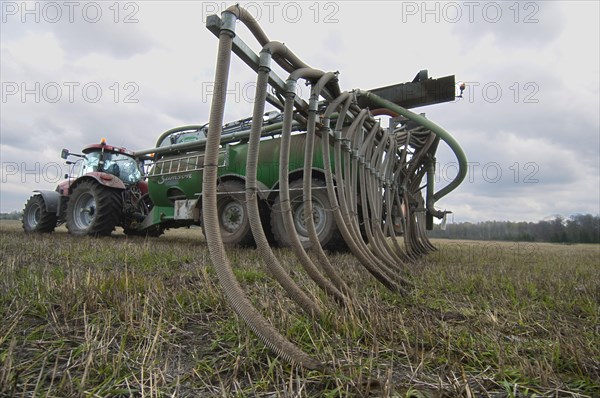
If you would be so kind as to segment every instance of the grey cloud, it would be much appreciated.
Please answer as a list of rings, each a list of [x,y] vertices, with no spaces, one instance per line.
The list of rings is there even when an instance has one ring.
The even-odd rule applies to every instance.
[[[455,32],[469,45],[474,45],[488,34],[496,38],[496,44],[508,48],[536,46],[537,47],[547,45],[556,38],[564,27],[564,21],[561,14],[559,2],[542,1],[532,2],[479,1],[457,3],[461,12],[460,20],[452,24]],[[452,21],[457,19],[457,15],[454,9],[449,9],[445,14],[441,11],[442,17],[446,14],[446,20]]]
[[[116,15],[115,3],[105,2],[91,2],[95,7],[86,15],[82,11],[81,4],[74,4],[80,8],[74,7],[71,17],[69,17],[69,7],[63,6],[59,3],[54,3],[61,11],[61,17],[54,22],[50,22],[55,18],[55,12],[43,11],[45,6],[43,2],[33,2],[30,6],[32,11],[34,6],[38,7],[37,18],[35,13],[22,15],[21,7],[25,7],[24,3],[15,3],[18,12],[14,15],[3,16],[7,20],[1,24],[3,40],[15,40],[23,36],[28,32],[46,32],[51,31],[57,38],[70,61],[92,53],[104,53],[116,58],[126,58],[146,52],[157,46],[156,41],[136,26],[143,21],[143,13],[129,11],[125,13],[122,7]],[[132,23],[123,22],[129,16]],[[100,10],[100,16],[96,14],[95,9]],[[42,64],[44,59],[39,59]],[[133,2],[126,4],[137,4]]]
[[[116,58],[127,58],[137,54],[141,54],[153,48],[156,44],[151,38],[143,34],[138,30],[129,25],[101,22],[97,24],[86,23],[76,24],[63,24],[58,26],[54,31],[66,52],[68,57],[75,59],[91,53],[104,53],[112,56]]]
[[[528,64],[516,59],[496,65],[487,65],[478,72],[476,65],[471,66],[472,74],[465,79],[468,85],[463,98],[454,103],[435,108],[435,112],[446,127],[452,131],[467,128],[493,143],[502,132],[512,132],[522,139],[541,139],[558,147],[569,149],[578,155],[579,160],[589,165],[597,164],[599,141],[599,128],[598,114],[591,114],[577,107],[573,101],[582,98],[583,93],[570,86],[568,80],[551,70],[546,63]],[[507,59],[511,57],[511,52],[507,52]]]
[[[494,25],[480,19],[477,23],[457,23],[449,34],[455,34],[464,50],[455,56],[462,62],[439,56],[439,63],[427,64],[433,77],[456,72],[458,79],[479,83],[475,99],[467,96],[458,102],[417,109],[452,133],[465,149],[469,161],[478,162],[472,182],[468,180],[454,192],[439,203],[439,207],[456,211],[456,220],[476,221],[490,219],[535,220],[557,213],[597,212],[598,192],[582,189],[599,178],[599,115],[577,106],[582,93],[569,85],[576,75],[562,76],[551,67],[544,51],[552,52],[557,38],[565,28],[560,5],[539,1],[538,24],[514,24],[510,8],[515,2],[502,3],[503,19]],[[153,73],[140,83],[139,104],[115,104],[109,101],[92,104],[81,101],[44,105],[3,103],[1,125],[2,161],[32,161],[43,150],[57,154],[64,145],[75,151],[105,136],[112,143],[134,149],[151,148],[160,133],[177,125],[206,122],[210,103],[202,94],[202,82],[213,82],[216,41],[200,23],[186,31],[185,35],[198,34],[203,44],[190,52],[171,46],[164,52],[198,68],[184,68],[167,61],[147,66]],[[342,2],[339,23],[323,29],[320,25],[292,26],[281,20],[265,25],[271,37],[278,40],[294,40],[302,32],[307,36],[290,44],[290,48],[314,67],[340,69],[343,90],[356,86],[367,88],[409,80],[419,68],[418,64],[436,48],[423,48],[411,27],[400,23],[399,3],[384,2],[377,7]],[[96,24],[78,22],[69,25],[29,24],[2,24],[2,41],[19,39],[28,30],[54,33],[65,52],[68,63],[59,75],[51,71],[25,71],[3,53],[2,78],[17,76],[22,80],[69,80],[71,75],[83,82],[90,76],[101,81],[104,90],[115,81],[136,80],[119,69],[107,71],[88,70],[73,61],[95,52],[120,60],[147,52],[158,46],[156,37],[163,37],[180,20],[165,16],[149,30],[143,28],[144,18],[140,10],[140,24],[114,24],[109,18]],[[382,51],[377,40],[370,43],[379,50],[370,54],[371,47],[356,51],[357,43],[346,40],[357,29],[366,40],[385,28],[376,15],[381,12],[398,20],[397,36],[386,36],[389,52]],[[12,186],[2,184],[2,211],[21,209],[27,192],[12,195]],[[250,116],[252,103],[243,99],[237,103],[229,97],[226,109],[226,120]],[[233,57],[231,82],[254,82],[256,76]],[[486,101],[481,90],[485,83],[497,83],[504,94],[497,102]],[[538,163],[537,183],[524,183],[528,170],[523,168],[528,161]],[[539,89],[533,97],[538,103],[524,103],[524,95],[533,92],[522,87],[527,82],[534,82]],[[190,83],[185,87],[175,78],[176,89],[161,82],[177,75]],[[488,34],[496,36],[491,49],[476,45]],[[484,177],[483,167],[493,162],[502,167],[502,177],[495,182],[495,166],[489,166]],[[448,152],[440,151],[438,158],[441,166],[455,160]],[[520,101],[515,102],[510,88],[517,81],[520,85]],[[515,182],[512,166],[516,161],[520,167],[519,181]],[[540,54],[539,61],[520,58],[524,54]],[[188,3],[177,3],[182,11],[191,14]],[[435,186],[442,187],[450,176],[446,174]],[[529,12],[520,2],[521,20]],[[166,3],[147,3],[150,7],[165,7]],[[358,62],[368,54],[370,63]],[[398,73],[409,64],[409,73]],[[157,86],[150,84],[156,74]],[[489,56],[502,51],[502,57]],[[256,43],[248,38],[249,43],[256,49]],[[376,69],[367,72],[366,64]],[[580,77],[597,79],[597,75]],[[199,6],[189,4],[197,12]],[[366,14],[375,16],[366,21]],[[409,2],[421,6],[423,2]]]

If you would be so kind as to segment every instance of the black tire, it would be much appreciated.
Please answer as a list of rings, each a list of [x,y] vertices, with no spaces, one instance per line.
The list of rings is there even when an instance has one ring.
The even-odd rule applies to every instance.
[[[312,194],[313,218],[321,246],[325,249],[337,249],[340,243],[341,237],[334,218],[333,212],[329,210],[331,208],[325,186],[325,182],[319,179],[312,178]],[[308,234],[304,220],[303,207],[304,209],[303,196],[303,180],[296,180],[290,183],[290,199],[294,223],[296,231],[304,248],[310,248],[312,245],[309,239]],[[283,221],[283,215],[281,211],[280,196],[278,195],[274,203],[271,215],[271,225],[273,234],[276,241],[282,246],[291,246],[290,234],[285,228]]]
[[[219,221],[219,225],[223,243],[227,245],[241,245],[246,246],[254,243],[246,208],[245,191],[245,186],[243,182],[239,181],[226,181],[219,184],[217,188],[217,212]]]
[[[95,181],[85,181],[77,185],[70,197],[67,208],[66,217],[66,224],[67,228],[72,235],[79,236],[109,236],[115,228],[120,223],[122,212],[122,199],[120,190],[115,189],[103,186]]]
[[[271,208],[267,202],[260,200],[259,203],[259,212],[262,226],[267,240],[270,245],[275,246],[279,246],[279,244],[275,238],[271,226]]]
[[[30,233],[49,233],[53,232],[57,224],[58,219],[56,214],[47,211],[45,201],[42,195],[37,194],[30,197],[26,203],[23,212],[22,224],[25,232]]]

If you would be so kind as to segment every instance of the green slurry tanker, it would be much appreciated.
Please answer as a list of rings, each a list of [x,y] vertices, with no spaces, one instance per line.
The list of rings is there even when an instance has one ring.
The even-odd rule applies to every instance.
[[[202,224],[202,189],[204,154],[208,128],[206,124],[174,128],[160,135],[154,148],[136,151],[110,145],[103,138],[99,144],[87,145],[79,155],[64,149],[60,156],[73,166],[74,172],[53,191],[37,190],[24,206],[23,227],[26,232],[52,232],[56,226],[65,223],[71,235],[109,236],[118,226],[128,235],[159,236],[167,229]],[[252,244],[253,240],[245,204],[245,176],[251,118],[225,124],[222,130],[218,169],[217,204],[221,233],[225,244]],[[262,224],[270,240],[281,245],[289,245],[289,235],[282,220],[279,190],[279,180],[282,115],[278,110],[265,113],[261,136],[257,180]],[[344,245],[332,213],[326,189],[322,146],[319,138],[315,139],[312,167],[312,213],[319,240],[323,247],[336,248]],[[292,125],[291,148],[288,169],[290,199],[296,231],[303,244],[310,247],[304,215],[303,193],[305,133],[302,117],[296,117]],[[427,79],[427,71],[421,71],[414,81],[377,90],[391,93],[396,101],[410,107],[452,100],[454,92],[454,76],[437,79]],[[393,211],[395,234],[402,234],[402,224],[399,219],[408,204],[403,205],[399,202]],[[393,118],[397,121],[388,129],[405,130],[411,126],[400,118]],[[331,168],[335,169],[333,156],[329,156]],[[332,152],[333,142],[328,146]]]
[[[162,229],[201,223],[201,194],[204,147],[208,125],[183,127],[171,130],[160,136],[156,148],[138,152],[141,156],[153,152],[154,160],[148,174],[148,190],[153,206],[147,217],[139,226],[142,231],[152,226],[160,225]],[[218,199],[217,206],[222,237],[225,244],[251,244],[253,240],[245,205],[245,179],[248,148],[247,141],[250,119],[245,119],[224,125],[218,165],[219,180],[217,185]],[[275,110],[264,115],[263,139],[260,146],[260,156],[257,176],[263,225],[277,243],[287,245],[287,238],[279,210],[279,155],[281,124],[281,114]],[[337,234],[335,222],[327,210],[329,206],[326,193],[321,189],[324,185],[322,152],[316,151],[313,157],[314,202],[313,215],[322,244],[332,247],[341,243]],[[289,162],[289,180],[292,185],[291,192],[296,230],[308,246],[308,239],[304,224],[301,183],[303,179],[303,150],[296,150]],[[305,134],[300,133],[292,137],[293,148],[304,149]],[[299,124],[295,124],[295,129],[299,131]]]
[[[76,161],[66,160],[78,170],[57,186],[55,191],[37,190],[24,206],[23,227],[26,232],[50,232],[64,222],[72,235],[110,235],[116,227],[122,227],[127,235],[159,236],[167,229],[202,224],[202,175],[208,124],[179,127],[170,130],[160,135],[155,148],[135,152],[107,144],[105,140],[85,147],[82,154],[74,154],[63,148],[61,158],[77,157]],[[224,244],[251,244],[253,240],[245,206],[245,174],[251,118],[223,125],[218,168],[218,214]],[[282,115],[276,110],[265,114],[261,137],[257,179],[262,223],[270,239],[281,245],[288,245],[289,236],[282,221],[279,191],[279,179]],[[337,228],[326,191],[322,146],[317,136],[312,165],[312,208],[313,218],[321,245],[330,249],[344,245]],[[394,101],[410,107],[448,101],[454,98],[454,75],[438,79],[427,78],[427,71],[421,71],[413,82],[377,89],[382,94],[390,93]],[[293,122],[288,169],[290,199],[296,231],[304,246],[310,246],[304,215],[303,193],[305,133],[301,118]],[[407,203],[399,203],[393,209],[395,234],[402,234],[401,216],[405,215]],[[400,131],[410,129],[410,123],[397,116],[388,129]],[[336,168],[331,159],[331,168]]]

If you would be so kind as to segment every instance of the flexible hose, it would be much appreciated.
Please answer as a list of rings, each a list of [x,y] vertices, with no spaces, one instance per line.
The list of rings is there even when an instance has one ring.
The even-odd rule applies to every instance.
[[[262,225],[257,193],[257,169],[258,165],[261,129],[263,124],[263,117],[270,69],[268,65],[271,54],[267,50],[261,53],[262,60],[257,77],[254,109],[248,146],[246,169],[246,204],[250,225],[259,254],[264,259],[267,270],[277,281],[294,301],[311,317],[321,316],[321,311],[317,304],[308,296],[300,288],[283,268],[271,249]]]
[[[309,277],[322,289],[329,295],[341,303],[345,303],[346,299],[344,295],[331,281],[324,277],[312,261],[306,252],[296,232],[291,205],[289,189],[289,162],[291,135],[291,125],[294,103],[296,82],[300,78],[317,79],[325,74],[321,71],[309,68],[301,68],[291,73],[287,81],[284,106],[283,125],[280,148],[279,190],[281,215],[285,229],[288,233],[288,238],[292,248]],[[310,174],[303,177],[310,180]]]
[[[433,206],[434,203],[458,187],[466,176],[468,166],[466,157],[463,150],[455,139],[445,130],[433,122],[422,116],[408,110],[371,92],[358,90],[358,94],[363,95],[370,100],[381,106],[397,113],[421,125],[435,134],[445,141],[457,158],[459,168],[457,176],[446,186],[434,194],[432,198],[427,198],[433,202],[426,205]]]
[[[391,291],[405,293],[403,288],[393,281],[393,276],[385,272],[378,260],[370,251],[361,237],[356,218],[351,218],[346,197],[346,191],[344,187],[349,184],[341,170],[346,170],[346,174],[350,172],[349,161],[342,167],[342,141],[345,140],[345,147],[349,150],[348,144],[345,137],[343,137],[343,122],[346,117],[338,117],[338,121],[334,134],[335,139],[334,146],[334,157],[335,179],[338,188],[337,193],[338,204],[339,208],[336,206],[342,218],[342,223],[348,228],[342,229],[342,233],[351,235],[351,238],[346,240],[354,254],[358,257],[362,264],[367,270],[372,275]],[[352,106],[353,97],[349,95],[346,101],[346,105],[340,115],[345,115]],[[367,111],[362,110],[355,117],[355,122],[359,117],[363,118]],[[324,158],[326,172],[330,162]],[[323,153],[325,157],[328,152],[324,148]]]
[[[359,230],[358,219],[358,213],[356,193],[356,186],[359,190],[366,189],[358,186],[359,164],[358,148],[362,145],[364,124],[367,119],[368,113],[363,109],[348,129],[345,138],[348,143],[347,151],[350,155],[346,157],[346,165],[345,170],[351,170],[351,179],[349,184],[346,184],[346,194],[349,198],[348,202],[355,229]],[[379,257],[375,256],[377,259],[374,265],[385,277],[387,281],[396,284],[399,282],[406,285],[411,285],[411,283],[402,277]],[[404,288],[400,288],[402,293],[407,293]],[[362,217],[368,217],[368,214]]]
[[[226,25],[220,32],[215,78],[215,93],[212,100],[209,122],[209,126],[204,163],[203,188],[203,213],[207,244],[215,270],[225,293],[233,308],[265,344],[284,359],[292,363],[297,363],[309,369],[323,370],[324,366],[317,360],[309,356],[280,334],[267,321],[252,305],[236,279],[225,251],[219,228],[216,197],[218,152],[223,120],[224,109],[232,47],[233,32],[235,20],[226,11],[223,15]]]
[[[396,234],[395,227],[395,220],[391,217],[393,217],[394,208],[401,212],[403,208],[396,203],[398,192],[398,186],[393,179],[394,167],[394,163],[390,160],[386,165],[384,173],[385,177],[384,178],[391,183],[386,187],[383,186],[383,179],[377,179],[378,187],[383,190],[385,198],[385,202],[388,206],[388,210],[386,214],[386,231],[383,232],[386,237],[389,233],[392,242],[393,250],[399,257],[401,262],[404,264],[411,261],[403,248],[399,245]],[[386,158],[392,158],[397,161],[397,149],[397,143],[394,136],[393,136],[386,131],[388,147]],[[400,213],[397,217],[401,218]],[[403,268],[407,268],[405,264]]]
[[[322,147],[323,158],[328,196],[337,225],[351,252],[358,258],[361,263],[372,275],[389,289],[393,291],[404,292],[404,290],[384,275],[377,265],[377,261],[370,253],[361,237],[352,233],[348,227],[349,224],[347,214],[342,214],[341,207],[338,199],[343,197],[344,194],[341,188],[344,184],[342,173],[337,173],[334,181],[329,152],[330,148],[329,144],[330,130],[329,124],[333,111],[342,105],[342,109],[338,117],[334,135],[334,140],[336,156],[336,170],[340,170],[339,154],[340,150],[341,132],[353,98],[348,92],[344,92],[335,100],[330,103],[323,116]],[[336,186],[339,190],[336,196]]]
[[[324,128],[321,139],[323,160],[328,197],[335,220],[339,230],[346,243],[354,255],[363,263],[368,262],[367,258],[357,242],[362,240],[354,235],[348,228],[348,223],[341,210],[338,200],[338,196],[342,194],[341,188],[344,184],[343,175],[339,172],[334,180],[331,164],[330,155],[330,145],[329,138],[331,135],[329,124],[333,111],[342,105],[343,108],[338,117],[334,135],[341,134],[341,130],[348,113],[352,99],[349,92],[344,92],[334,101],[330,103],[323,116],[323,120]],[[334,137],[334,145],[338,144],[341,138]],[[336,195],[336,187],[338,191]]]
[[[365,193],[362,200],[363,204],[363,213],[367,213],[366,207],[369,208],[370,219],[374,222],[369,222],[373,237],[373,241],[376,246],[381,258],[385,260],[389,266],[397,272],[402,272],[404,263],[403,259],[389,246],[382,228],[383,220],[383,213],[390,213],[392,209],[388,209],[388,202],[384,201],[384,186],[382,180],[375,178],[376,174],[372,171],[375,164],[377,170],[383,169],[386,176],[393,155],[383,156],[385,149],[388,144],[388,131],[384,132],[381,137],[381,141],[377,141],[375,136],[382,131],[378,121],[372,129],[370,134],[367,138],[359,154],[362,169],[361,178]],[[369,220],[368,216],[365,220]]]
[[[377,202],[381,198],[376,198],[370,195],[370,190],[367,185],[367,176],[364,159],[366,150],[368,149],[379,129],[379,124],[375,124],[360,149],[354,163],[353,172],[353,176],[357,175],[359,180],[358,185],[361,197],[361,201],[363,225],[368,241],[377,257],[391,268],[394,269],[395,265],[393,259],[388,256],[381,247],[381,241],[375,238],[374,230],[376,229],[376,225],[379,221],[378,206]]]
[[[270,41],[264,45],[263,50],[272,54],[273,58],[286,72],[291,73],[298,69],[305,68],[309,68],[309,66],[297,57],[288,47],[281,43],[276,41]]]
[[[235,16],[235,19],[240,21],[244,24],[257,40],[261,46],[266,45],[270,40],[266,34],[252,15],[245,9],[237,4],[231,6],[224,11],[221,15],[231,14]]]
[[[271,249],[262,225],[257,174],[261,134],[280,127],[274,125],[264,128],[263,116],[266,101],[283,111],[280,142],[279,199],[282,221],[293,250],[307,274],[323,291],[342,304],[352,305],[350,289],[330,262],[321,245],[313,218],[313,160],[317,143],[316,135],[320,134],[327,195],[331,209],[324,209],[332,214],[339,231],[349,248],[372,275],[390,290],[404,294],[412,283],[403,276],[406,271],[406,264],[435,249],[425,234],[426,213],[439,217],[445,213],[434,209],[435,202],[457,187],[466,175],[466,157],[456,142],[447,132],[428,120],[372,93],[359,90],[351,93],[340,91],[336,73],[326,73],[309,67],[282,43],[270,41],[256,20],[244,9],[236,5],[223,12],[215,76],[215,92],[212,101],[205,147],[202,199],[204,228],[211,259],[226,296],[235,310],[265,344],[287,361],[312,369],[325,370],[324,365],[298,348],[275,329],[251,303],[235,276],[223,245],[216,206],[217,174],[225,102],[236,19],[242,21],[263,48],[260,54],[255,101],[250,131],[246,164],[246,210],[255,242],[268,272],[280,283],[289,296],[311,317],[322,316],[320,308],[294,281],[281,265]],[[291,206],[289,174],[291,134],[294,125],[306,127],[303,174],[303,193],[304,219],[309,239],[317,259],[318,268],[304,248],[296,230]],[[449,145],[459,161],[459,173],[453,181],[438,192],[434,192],[435,154],[440,138]],[[392,133],[383,129],[373,115],[404,116],[422,127],[415,128],[404,127]],[[267,93],[272,60],[290,74],[284,89],[278,88],[273,95]],[[308,105],[294,93],[299,78],[306,79],[312,87]],[[372,113],[359,107],[355,96],[364,96],[379,107]],[[317,119],[321,97],[330,102],[317,129]],[[175,144],[159,149],[165,153],[189,149],[188,144]],[[394,223],[397,219],[401,223],[404,247],[397,242]],[[423,199],[421,183],[427,173],[427,199]],[[333,134],[330,125],[335,110],[339,110]],[[159,139],[161,143],[170,134],[183,130],[179,128],[164,133]]]
[[[337,73],[329,72],[324,74],[312,88],[309,106],[309,114],[306,137],[303,176],[304,174],[303,189],[304,213],[308,235],[313,249],[316,253],[319,264],[336,288],[346,296],[351,296],[350,289],[331,264],[320,243],[312,215],[313,211],[312,196],[312,178],[308,178],[312,175],[312,167],[314,152],[316,124],[316,115],[319,97],[325,85],[331,80],[335,78]],[[330,212],[330,208],[323,211]],[[342,303],[346,304],[346,299]]]

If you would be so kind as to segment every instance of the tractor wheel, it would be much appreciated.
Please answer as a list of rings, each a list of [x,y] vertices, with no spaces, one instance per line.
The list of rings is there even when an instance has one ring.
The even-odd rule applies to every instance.
[[[77,185],[70,197],[67,208],[66,219],[66,224],[67,228],[72,235],[81,236],[89,235],[92,236],[108,236],[120,222],[122,211],[122,198],[119,190],[114,189],[103,186],[94,181],[85,181]]]
[[[29,233],[33,232],[44,233],[48,233],[53,232],[57,224],[58,219],[55,213],[49,212],[46,209],[45,199],[41,195],[38,194],[31,196],[25,205],[23,212],[22,224],[25,232]]]
[[[254,241],[246,209],[245,190],[244,183],[239,181],[226,181],[219,184],[217,188],[217,211],[221,235],[225,245],[251,245]]]
[[[338,230],[333,214],[329,209],[330,208],[328,196],[325,188],[325,183],[319,179],[312,179],[312,195],[313,217],[315,227],[319,241],[322,247],[328,249],[336,249],[339,244],[343,241]],[[290,198],[293,220],[296,232],[304,248],[310,248],[312,245],[309,238],[306,224],[304,218],[303,187],[303,180],[295,180],[290,185]],[[273,210],[271,214],[271,223],[272,231],[277,242],[283,246],[291,246],[290,232],[286,231],[281,210],[280,196],[278,195],[274,203]]]

